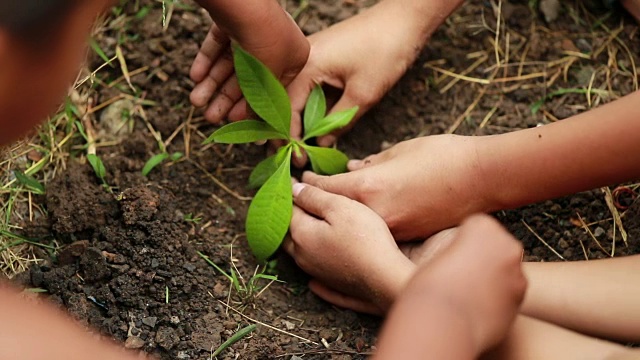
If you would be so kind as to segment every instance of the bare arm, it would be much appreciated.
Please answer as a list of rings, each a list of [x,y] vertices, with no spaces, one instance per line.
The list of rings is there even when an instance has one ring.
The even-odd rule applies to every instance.
[[[636,342],[640,340],[640,311],[638,307],[640,296],[640,255],[621,258],[573,262],[543,263],[524,263],[523,268],[529,282],[529,288],[521,310],[523,314],[587,334],[616,340]]]
[[[485,192],[489,199],[489,210],[497,210],[517,207],[523,205],[640,177],[640,165],[638,161],[640,150],[640,92],[635,92],[616,101],[559,122],[535,128],[499,135],[480,138],[477,151]]]
[[[123,360],[146,359],[146,357],[137,356],[113,344],[99,340],[97,336],[91,334],[48,304],[26,300],[15,290],[0,284],[0,317],[4,326],[0,326],[0,359],[19,359],[23,360],[56,359],[76,360],[85,359],[105,360],[114,359]]]

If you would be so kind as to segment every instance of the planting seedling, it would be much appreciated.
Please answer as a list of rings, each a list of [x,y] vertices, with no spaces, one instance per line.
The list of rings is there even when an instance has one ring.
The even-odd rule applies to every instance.
[[[324,135],[347,125],[358,111],[358,107],[326,115],[326,101],[322,88],[318,85],[311,92],[304,111],[304,136],[301,141],[293,139],[290,135],[291,107],[290,100],[284,88],[272,73],[258,60],[237,46],[234,49],[234,65],[240,87],[245,98],[255,113],[265,121],[245,120],[225,125],[210,136],[204,143],[214,142],[230,144],[247,143],[266,140],[279,139],[287,142],[277,153],[260,162],[250,174],[249,185],[254,188],[261,187],[253,199],[248,211],[246,223],[246,233],[249,244],[254,254],[261,260],[265,260],[278,249],[288,229],[292,213],[292,201],[290,163],[292,152],[300,155],[302,150],[307,153],[314,172],[329,175],[346,171],[347,156],[338,150],[331,148],[324,148],[308,145],[307,140]]]
[[[93,154],[88,154],[87,159],[93,169],[96,176],[100,179],[105,190],[112,192],[111,188],[105,179],[106,175],[106,169],[101,159],[97,155]]]

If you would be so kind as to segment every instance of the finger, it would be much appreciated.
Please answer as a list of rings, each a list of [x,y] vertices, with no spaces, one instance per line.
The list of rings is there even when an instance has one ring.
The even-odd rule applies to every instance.
[[[310,185],[302,183],[293,184],[293,199],[295,204],[306,212],[314,215],[322,219],[327,219],[338,207],[343,207],[345,198],[335,194],[332,194]]]
[[[282,243],[282,247],[291,257],[295,258],[295,245],[290,234],[288,234],[285,238]]]
[[[350,160],[347,164],[347,169],[350,171],[356,171],[380,163],[383,157],[379,154],[375,154],[367,157],[361,160],[353,159],[355,160]]]
[[[242,96],[242,94],[236,77],[233,76],[227,80],[209,106],[204,115],[207,120],[214,123],[219,123],[227,116],[230,110]]]
[[[197,107],[201,107],[207,105],[220,86],[226,82],[233,73],[233,63],[230,53],[227,53],[222,57],[213,65],[209,74],[203,81],[197,84],[191,93],[190,98],[193,105]]]
[[[226,48],[228,48],[230,41],[227,35],[219,29],[217,25],[213,24],[202,45],[194,61],[190,70],[190,77],[194,82],[199,83],[205,79],[215,61]]]
[[[318,138],[317,142],[319,146],[327,147],[333,145],[339,136],[347,132],[355,125],[357,121],[364,113],[370,109],[373,104],[366,96],[360,94],[360,90],[347,84],[343,95],[329,112],[332,113],[349,109],[357,105],[359,108],[356,114],[349,124],[342,128],[335,131],[330,134]]]
[[[249,119],[257,119],[257,117],[251,110],[245,98],[241,98],[233,107],[229,112],[228,117],[230,121],[237,121]]]
[[[359,180],[359,176],[355,175],[357,173],[346,173],[329,176],[324,176],[316,174],[310,171],[304,171],[301,181],[330,193],[341,195],[354,200],[362,202],[358,191],[361,183]]]
[[[311,280],[309,287],[312,292],[324,300],[336,306],[352,310],[358,312],[366,313],[374,315],[382,315],[381,311],[371,303],[339,292],[328,287],[316,280]]]
[[[296,245],[299,245],[303,247],[307,247],[309,243],[315,242],[322,233],[321,226],[325,223],[310,215],[301,208],[297,206],[293,206],[292,217],[290,225],[290,234],[291,244],[288,245],[290,252],[285,248],[285,249],[292,257],[296,258]]]

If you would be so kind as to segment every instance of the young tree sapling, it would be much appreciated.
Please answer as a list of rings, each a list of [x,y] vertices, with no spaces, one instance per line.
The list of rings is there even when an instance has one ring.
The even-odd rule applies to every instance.
[[[304,136],[301,141],[294,139],[290,136],[291,108],[290,100],[285,89],[269,69],[258,60],[238,46],[234,46],[234,66],[240,87],[245,98],[255,113],[265,121],[245,120],[227,124],[213,133],[204,143],[212,142],[229,144],[248,143],[265,140],[281,139],[287,142],[276,153],[259,163],[250,174],[249,187],[260,188],[250,204],[246,222],[246,234],[250,247],[259,260],[264,261],[278,249],[288,229],[292,214],[292,197],[290,164],[292,152],[300,154],[303,149],[308,155],[313,171],[320,174],[330,175],[346,171],[347,156],[335,148],[324,148],[310,145],[306,142],[313,138],[328,134],[347,125],[358,111],[358,107],[326,115],[326,101],[322,88],[318,85],[313,89],[307,101],[303,118]]]

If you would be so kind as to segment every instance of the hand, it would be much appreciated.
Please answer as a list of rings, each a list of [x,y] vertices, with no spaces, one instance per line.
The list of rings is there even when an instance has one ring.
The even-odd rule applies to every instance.
[[[458,225],[462,219],[473,213],[487,211],[487,201],[483,196],[483,177],[480,170],[476,152],[476,147],[481,138],[449,135],[441,135],[418,138],[402,142],[385,151],[362,160],[350,162],[348,166],[351,172],[332,176],[321,176],[308,172],[301,177],[304,182],[329,192],[345,196],[368,206],[384,219],[396,241],[404,241],[424,238],[440,230]]]
[[[400,250],[411,262],[417,266],[421,266],[425,265],[445,251],[456,238],[458,228],[451,228],[440,232],[430,237],[425,241],[397,244]],[[334,289],[317,279],[312,279],[309,284],[310,290],[325,301],[337,306],[359,312],[383,316],[386,311],[373,303],[371,299],[364,297],[359,294],[355,296],[349,295]]]
[[[289,84],[305,64],[309,53],[309,44],[299,28],[286,12],[277,5],[276,14],[254,22],[242,28],[223,28],[214,23],[193,63],[190,73],[191,78],[196,84],[190,96],[192,104],[197,107],[208,106],[204,114],[205,118],[212,123],[219,123],[227,117],[233,121],[245,119],[249,116],[249,108],[244,100],[234,73],[230,44],[230,38],[236,40],[240,46],[263,62],[280,80],[285,85]]]
[[[290,229],[291,237],[284,241],[283,247],[303,270],[322,283],[345,294],[356,297],[370,299],[371,303],[378,310],[373,312],[384,312],[413,272],[413,265],[400,251],[382,219],[364,205],[339,195],[328,193],[309,185],[299,183],[294,185],[293,195],[295,204]]]
[[[451,245],[432,261],[419,268],[394,305],[382,332],[376,359],[393,359],[400,350],[407,359],[431,357],[440,358],[451,358],[454,353],[458,359],[466,352],[465,358],[473,358],[498,344],[506,335],[517,314],[526,289],[526,281],[521,268],[522,246],[494,220],[485,215],[476,215],[465,221],[458,230]],[[455,345],[450,342],[455,338]]]
[[[325,84],[343,90],[343,94],[330,110],[332,112],[343,110],[358,105],[359,110],[353,122],[348,126],[318,140],[319,146],[328,146],[335,142],[337,136],[345,132],[352,127],[357,119],[379,101],[383,96],[399,79],[413,62],[427,39],[423,29],[426,18],[415,19],[415,14],[406,11],[412,6],[397,6],[394,1],[386,1],[378,4],[368,10],[309,37],[311,48],[309,59],[305,67],[288,88],[292,103],[293,115],[291,134],[296,138],[300,138],[302,131],[300,116],[310,92],[316,84]]]

